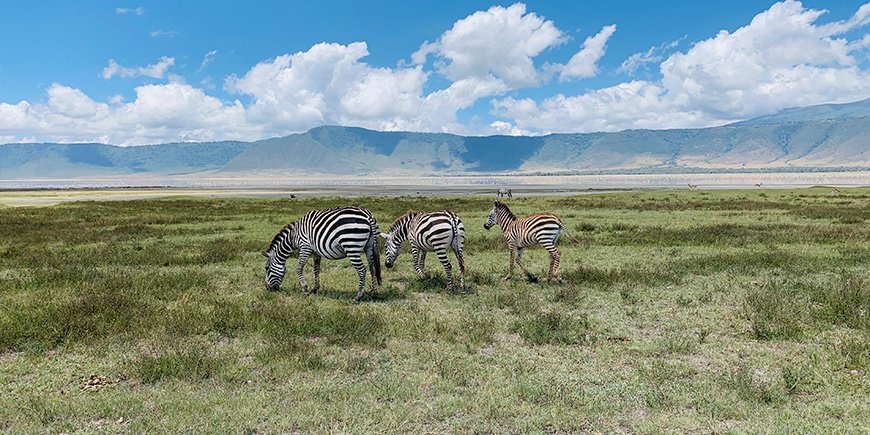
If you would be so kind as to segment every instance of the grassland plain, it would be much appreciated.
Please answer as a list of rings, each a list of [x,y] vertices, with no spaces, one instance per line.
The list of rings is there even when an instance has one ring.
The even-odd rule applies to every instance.
[[[501,281],[509,258],[499,229],[482,229],[493,198],[356,198],[244,199],[170,198],[155,200],[68,203],[49,207],[0,208],[0,432],[400,432],[417,433],[712,432],[867,433],[870,412],[870,188],[848,189],[833,197],[826,188],[796,190],[654,191],[563,197],[515,198],[508,202],[518,215],[548,210],[560,216],[581,244],[562,243],[564,286]],[[378,298],[351,305],[357,277],[346,261],[324,262],[322,294],[303,298],[292,274],[278,293],[264,291],[262,250],[280,227],[310,209],[350,203],[370,208],[384,229],[405,210],[451,208],[460,214],[468,229],[469,295],[448,294],[440,265],[429,259],[430,279],[416,280],[407,251],[392,270],[384,270],[384,285]],[[531,270],[545,275],[546,253],[538,248],[523,256]]]

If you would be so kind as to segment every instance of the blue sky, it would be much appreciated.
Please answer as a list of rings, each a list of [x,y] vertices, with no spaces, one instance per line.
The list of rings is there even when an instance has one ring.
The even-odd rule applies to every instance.
[[[586,131],[709,126],[796,106],[857,100],[870,96],[868,61],[870,6],[859,1],[609,2],[252,2],[19,2],[0,0],[0,141],[90,141],[131,144],[184,140],[258,139],[298,132],[322,124],[355,125],[384,130],[444,131],[465,134],[538,134],[559,131]]]

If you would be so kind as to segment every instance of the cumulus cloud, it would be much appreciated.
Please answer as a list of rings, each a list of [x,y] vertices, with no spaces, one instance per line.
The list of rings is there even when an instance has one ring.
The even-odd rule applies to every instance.
[[[138,6],[140,7],[132,8],[117,8],[115,9],[115,13],[119,15],[130,14],[134,14],[138,16],[140,16],[144,15],[145,11],[144,7]]]
[[[262,125],[273,135],[306,129],[319,124],[343,124],[390,130],[448,131],[456,124],[456,111],[469,106],[482,97],[497,95],[506,91],[507,87],[502,81],[492,76],[463,78],[454,82],[447,88],[426,95],[423,88],[430,76],[421,65],[393,68],[379,68],[368,65],[362,59],[368,55],[367,45],[363,41],[346,45],[327,43],[316,44],[307,51],[279,56],[270,61],[259,63],[241,77],[233,75],[226,80],[225,87],[230,92],[248,95],[253,100],[248,107],[248,116],[252,121]]]
[[[144,76],[154,78],[163,78],[169,68],[176,62],[173,57],[162,56],[156,63],[141,67],[125,67],[117,63],[114,59],[110,59],[107,66],[102,70],[101,75],[106,80],[110,79],[116,76],[123,77],[129,77]]]
[[[245,109],[239,101],[227,103],[205,94],[200,90],[184,84],[171,83],[165,84],[140,86],[135,89],[136,97],[134,101],[125,104],[121,98],[112,98],[112,105],[96,102],[79,90],[58,84],[51,85],[47,91],[47,103],[34,104],[24,101],[14,104],[0,103],[0,130],[5,136],[24,137],[37,131],[43,140],[47,139],[64,142],[96,141],[126,145],[172,141],[204,141],[220,139],[246,139],[259,134],[258,128],[247,123],[245,119]]]
[[[693,127],[713,125],[773,112],[788,107],[858,100],[870,96],[870,74],[858,65],[849,50],[864,42],[848,41],[839,35],[867,24],[868,7],[864,4],[851,19],[823,25],[814,24],[825,11],[806,9],[799,2],[788,0],[776,4],[733,33],[723,30],[713,37],[696,43],[688,51],[672,54],[661,65],[662,80],[658,82],[634,81],[573,96],[557,95],[538,102],[527,99],[507,98],[493,102],[493,113],[512,120],[518,127],[548,131],[588,131],[639,128]]]
[[[486,11],[479,11],[456,22],[451,29],[443,33],[436,42],[422,44],[419,50],[412,55],[412,62],[423,65],[429,55],[437,56],[436,66],[440,72],[453,81],[474,77],[486,77],[492,75],[512,87],[530,86],[539,82],[539,74],[532,59],[547,49],[565,42],[565,35],[552,22],[526,10],[526,6],[520,2],[509,7],[494,6]]]
[[[603,27],[599,33],[586,39],[581,50],[572,56],[568,63],[559,68],[559,80],[564,81],[573,79],[594,77],[598,72],[598,62],[604,54],[606,50],[606,43],[616,30],[617,25],[609,25]]]

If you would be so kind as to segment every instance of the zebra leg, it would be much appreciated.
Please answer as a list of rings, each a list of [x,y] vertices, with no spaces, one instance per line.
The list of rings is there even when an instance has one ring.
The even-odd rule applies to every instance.
[[[523,272],[531,282],[537,282],[537,277],[533,273],[529,272],[526,268],[522,263],[521,258],[524,249],[517,249],[516,260],[516,264],[520,266],[520,267]]]
[[[304,251],[300,251],[299,255],[298,264],[296,270],[297,275],[303,295],[307,295],[308,293],[307,284],[304,275],[304,267],[309,257],[310,252]]]
[[[448,257],[447,250],[445,249],[440,251],[436,251],[436,255],[441,263],[445,271],[447,278],[447,290],[452,293],[454,292],[454,284],[452,270],[452,266],[450,262]]]
[[[516,256],[516,252],[515,248],[511,247],[510,248],[510,258],[508,274],[502,279],[506,281],[511,279],[513,275],[515,260]]]
[[[421,279],[425,279],[427,277],[425,273],[425,261],[427,252],[423,249],[419,249],[419,266],[417,271]]]
[[[311,293],[316,294],[320,287],[320,279],[321,263],[322,257],[315,255],[313,260],[314,278],[314,286],[311,291]]]
[[[416,246],[412,244],[411,247],[413,259],[414,268],[419,278],[423,279],[424,274],[420,259],[420,255],[421,251]]]
[[[559,272],[560,258],[561,257],[560,253],[555,245],[549,245],[545,246],[550,255],[550,266],[548,274],[548,283],[554,281],[559,284],[564,284],[564,280],[562,280]]]
[[[354,254],[348,254],[349,260],[354,268],[357,272],[359,277],[358,290],[356,295],[353,300],[355,302],[359,302],[362,298],[364,294],[365,284],[366,267],[363,262],[359,252]]]

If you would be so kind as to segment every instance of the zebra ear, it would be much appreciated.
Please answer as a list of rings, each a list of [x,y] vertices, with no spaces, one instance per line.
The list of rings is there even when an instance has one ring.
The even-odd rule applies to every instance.
[[[389,236],[389,234],[388,233],[380,232],[379,234],[383,239],[387,240]]]
[[[268,258],[269,256],[268,252],[266,251],[262,251],[260,254],[264,257]]]

